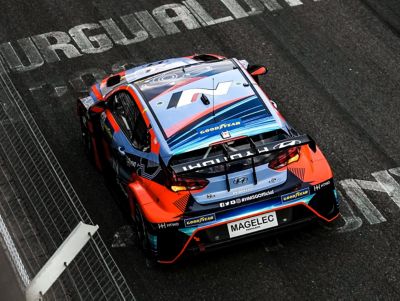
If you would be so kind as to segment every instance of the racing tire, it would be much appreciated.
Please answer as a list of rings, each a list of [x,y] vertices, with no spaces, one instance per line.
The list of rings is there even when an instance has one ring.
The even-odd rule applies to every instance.
[[[81,135],[82,143],[84,147],[84,151],[86,156],[93,162],[94,161],[93,154],[93,149],[92,138],[87,128],[84,115],[83,117],[81,114],[79,117],[80,121],[81,131]]]
[[[136,245],[143,251],[147,258],[151,257],[149,238],[148,239],[147,223],[144,217],[141,209],[137,202],[135,200],[134,205],[134,217],[133,215],[134,222],[134,226],[136,234],[135,237],[136,241]]]

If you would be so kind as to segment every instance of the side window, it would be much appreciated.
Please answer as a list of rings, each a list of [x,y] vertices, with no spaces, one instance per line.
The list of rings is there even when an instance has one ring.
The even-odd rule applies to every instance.
[[[134,147],[142,151],[150,151],[150,141],[146,124],[136,104],[130,95],[126,92],[120,92],[115,94],[113,98],[110,102],[110,107],[112,111],[113,115],[127,137],[131,142]]]

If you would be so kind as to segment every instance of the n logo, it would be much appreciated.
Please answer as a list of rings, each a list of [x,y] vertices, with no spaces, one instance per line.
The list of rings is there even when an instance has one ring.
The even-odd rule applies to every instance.
[[[184,106],[194,102],[198,100],[200,94],[220,96],[227,94],[231,86],[232,82],[223,82],[218,84],[215,90],[211,89],[191,89],[174,93],[172,96],[170,101],[167,107],[167,109]]]
[[[302,143],[300,142],[302,141],[296,140],[292,140],[284,142],[278,144],[273,147],[274,151],[276,149],[280,149],[285,148],[289,146],[294,146]]]

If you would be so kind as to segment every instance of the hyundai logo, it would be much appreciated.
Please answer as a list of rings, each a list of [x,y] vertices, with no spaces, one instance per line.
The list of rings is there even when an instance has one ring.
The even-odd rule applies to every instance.
[[[242,185],[247,183],[248,179],[247,177],[236,177],[238,178],[234,178],[233,183],[237,185]]]

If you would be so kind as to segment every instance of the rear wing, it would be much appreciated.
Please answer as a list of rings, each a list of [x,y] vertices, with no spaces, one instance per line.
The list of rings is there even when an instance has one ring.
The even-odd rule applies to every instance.
[[[225,154],[198,160],[181,164],[173,165],[171,167],[176,174],[180,174],[202,169],[218,165],[225,165],[231,162],[248,158],[252,158],[260,155],[267,154],[303,145],[309,145],[312,151],[316,153],[316,142],[308,135],[302,135],[278,141],[266,143],[255,143],[249,138],[251,148],[236,152],[230,152],[224,147],[226,151]]]

